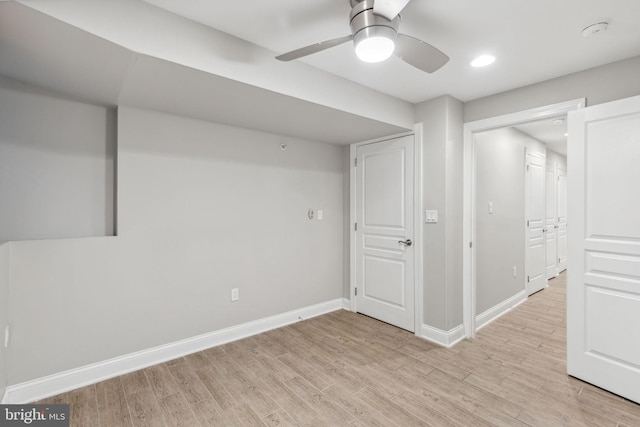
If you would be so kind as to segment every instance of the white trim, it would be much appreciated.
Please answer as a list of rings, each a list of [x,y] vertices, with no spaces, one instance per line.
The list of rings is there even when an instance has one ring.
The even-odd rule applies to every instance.
[[[423,239],[424,233],[423,204],[423,123],[416,123],[414,126],[414,155],[415,159],[414,166],[414,235],[418,237],[413,239],[416,243],[414,246],[414,271],[415,289],[414,294],[415,302],[414,306],[415,326],[415,334],[419,336],[423,320],[424,322],[423,309],[424,288]]]
[[[475,282],[476,270],[475,265],[476,259],[474,247],[470,248],[469,243],[475,241],[475,176],[474,137],[475,133],[514,125],[540,119],[553,117],[566,114],[570,111],[585,108],[585,97],[564,102],[503,115],[471,122],[465,123],[463,129],[464,152],[463,161],[463,285],[463,319],[466,338],[474,338],[476,331],[476,315],[475,311],[476,301],[476,286]]]
[[[422,338],[429,341],[443,346],[448,348],[452,347],[459,342],[465,339],[465,332],[464,325],[460,325],[448,331],[444,331],[425,324],[422,324],[418,335]]]
[[[342,309],[346,310],[351,311],[351,303],[350,299],[346,298],[342,298]]]
[[[151,366],[206,349],[244,338],[294,323],[299,321],[342,309],[344,304],[342,298],[333,300],[223,329],[137,352],[55,374],[45,377],[7,387],[2,403],[17,404],[35,401]]]
[[[527,300],[526,292],[522,290],[512,297],[483,312],[483,313],[477,316],[475,321],[478,331],[482,328],[510,311]]]
[[[356,281],[356,246],[354,225],[356,221],[356,188],[357,170],[354,165],[357,153],[357,148],[361,146],[414,135],[414,234],[413,240],[415,249],[414,254],[414,299],[415,303],[414,318],[414,331],[418,335],[419,326],[422,322],[423,274],[422,257],[422,215],[420,214],[422,207],[422,124],[416,124],[413,131],[388,136],[350,144],[350,161],[349,165],[350,187],[349,239],[350,243],[350,311],[357,312],[357,304],[355,295]]]
[[[350,204],[349,227],[350,255],[349,259],[350,273],[350,289],[349,293],[350,297],[350,310],[355,313],[357,310],[355,291],[356,285],[356,267],[357,263],[356,256],[356,243],[354,225],[356,222],[356,197],[355,199],[356,189],[357,170],[354,166],[355,160],[357,156],[357,148],[359,144],[350,144],[350,161],[349,165],[350,177]]]

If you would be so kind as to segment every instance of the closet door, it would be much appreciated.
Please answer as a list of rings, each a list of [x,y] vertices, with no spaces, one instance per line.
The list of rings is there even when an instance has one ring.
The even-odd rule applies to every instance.
[[[557,267],[558,273],[562,272],[567,269],[567,255],[568,251],[567,230],[567,172],[566,168],[560,167],[558,169],[557,186],[557,258]]]
[[[553,278],[558,274],[557,237],[557,191],[556,166],[556,162],[547,162],[546,166],[545,185],[545,194],[546,198],[545,209],[545,218],[546,266],[546,275],[547,279]]]

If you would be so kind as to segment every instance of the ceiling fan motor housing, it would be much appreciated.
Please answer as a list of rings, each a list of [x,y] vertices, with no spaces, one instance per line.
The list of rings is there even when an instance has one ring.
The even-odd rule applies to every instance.
[[[350,26],[352,31],[354,44],[357,46],[359,42],[363,39],[375,36],[383,36],[395,42],[399,25],[401,18],[398,14],[392,21],[382,16],[373,13],[374,0],[365,0],[359,1],[355,0],[351,0],[352,9],[350,15]]]

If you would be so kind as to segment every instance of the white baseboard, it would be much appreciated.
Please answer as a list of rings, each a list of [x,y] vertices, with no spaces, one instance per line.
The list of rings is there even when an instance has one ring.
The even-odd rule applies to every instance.
[[[452,347],[460,341],[464,339],[465,337],[464,325],[460,325],[448,331],[446,331],[423,324],[420,329],[420,337],[426,340],[430,341],[448,348]]]
[[[351,302],[350,300],[346,298],[342,298],[342,307],[344,310],[351,311]]]
[[[512,297],[476,316],[476,332],[488,324],[511,310],[526,300],[527,296],[524,290],[523,290]]]
[[[23,383],[8,386],[2,399],[2,404],[21,404],[31,402],[72,390],[177,358],[209,348],[244,338],[337,310],[343,309],[345,303],[342,298],[276,315],[167,344],[66,371]]]

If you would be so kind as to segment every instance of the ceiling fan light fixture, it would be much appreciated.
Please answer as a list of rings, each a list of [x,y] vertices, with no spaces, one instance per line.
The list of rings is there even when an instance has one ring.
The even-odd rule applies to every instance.
[[[354,42],[356,54],[361,61],[369,63],[374,63],[381,62],[389,58],[393,53],[395,49],[395,41],[397,34],[393,28],[386,26],[372,26],[363,29],[354,35]]]

